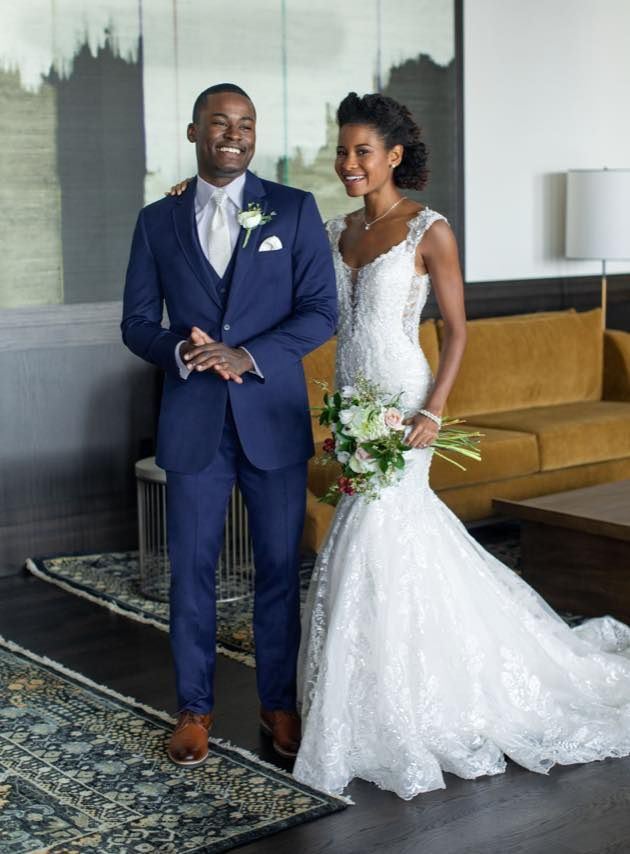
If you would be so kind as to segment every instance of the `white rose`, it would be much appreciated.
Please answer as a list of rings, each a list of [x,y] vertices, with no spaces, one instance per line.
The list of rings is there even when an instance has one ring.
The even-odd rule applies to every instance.
[[[382,414],[378,411],[371,408],[364,408],[354,405],[340,412],[340,421],[344,425],[346,434],[354,437],[361,441],[375,440],[387,434],[388,430],[385,426]]]
[[[252,211],[243,211],[238,214],[238,223],[244,228],[248,230],[255,228],[260,225],[262,218],[262,212],[258,210],[254,210]]]
[[[359,408],[355,406],[339,411],[339,420],[344,426],[348,425],[352,423]]]
[[[377,470],[378,464],[376,460],[365,450],[359,446],[349,461],[350,468],[355,472],[360,473],[373,472]]]
[[[336,454],[337,461],[343,465],[344,465],[348,462],[350,458],[350,454],[345,451],[338,451]]]
[[[352,398],[355,394],[355,388],[349,385],[344,385],[341,390],[341,394],[342,398]]]

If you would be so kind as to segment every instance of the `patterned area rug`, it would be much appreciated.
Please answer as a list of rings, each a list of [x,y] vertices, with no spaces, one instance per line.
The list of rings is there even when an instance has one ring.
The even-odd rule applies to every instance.
[[[36,559],[27,561],[27,568],[34,574],[65,589],[133,619],[150,624],[168,632],[169,611],[168,604],[145,598],[140,591],[137,552],[123,552],[96,555],[66,556]],[[253,597],[249,596],[239,600],[217,604],[217,636],[219,652],[254,667],[254,645],[252,627]],[[498,524],[475,529],[472,534],[485,548],[516,572],[520,572],[519,525],[507,523]],[[304,603],[314,560],[313,556],[303,559],[301,570],[301,590]],[[574,621],[572,615],[566,615],[567,619]]]
[[[87,851],[102,854],[170,854],[222,852],[287,828],[344,809],[346,802],[317,792],[296,782],[291,776],[234,747],[212,740],[210,760],[195,770],[180,769],[167,760],[163,747],[172,721],[166,714],[137,704],[0,638],[0,854],[80,854]]]
[[[147,598],[141,593],[137,551],[113,553],[29,559],[25,566],[31,573],[64,589],[132,619],[150,624],[167,633],[169,620],[169,607],[167,603]],[[253,596],[246,596],[241,599],[217,604],[217,649],[222,654],[235,659],[251,667],[255,666],[252,622],[253,610]],[[300,568],[302,601],[305,599],[315,557],[305,557]]]

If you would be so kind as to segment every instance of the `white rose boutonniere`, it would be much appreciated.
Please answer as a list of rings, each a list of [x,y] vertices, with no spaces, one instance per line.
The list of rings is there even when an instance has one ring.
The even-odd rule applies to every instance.
[[[250,202],[247,209],[240,212],[237,217],[238,222],[246,231],[245,239],[242,245],[244,249],[247,245],[251,232],[256,228],[270,221],[277,214],[274,210],[267,215],[257,203]]]

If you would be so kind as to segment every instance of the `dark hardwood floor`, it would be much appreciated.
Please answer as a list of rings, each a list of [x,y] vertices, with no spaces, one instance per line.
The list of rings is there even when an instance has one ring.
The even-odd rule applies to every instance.
[[[407,803],[366,783],[355,782],[347,792],[357,804],[338,814],[278,834],[240,849],[243,854],[421,854],[628,854],[630,850],[630,758],[554,769],[548,776],[537,775],[510,764],[506,774],[470,782],[447,775],[447,790],[428,793]],[[153,706],[173,712],[174,700],[167,634],[126,619],[29,576],[21,575],[0,579],[0,633],[7,638],[58,661],[92,679]],[[257,729],[257,706],[254,670],[219,656],[215,736],[228,739],[287,769],[287,764],[277,759]]]

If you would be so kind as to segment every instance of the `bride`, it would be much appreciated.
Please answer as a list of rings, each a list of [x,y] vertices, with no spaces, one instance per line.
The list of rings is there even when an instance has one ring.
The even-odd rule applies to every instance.
[[[630,661],[619,654],[630,642],[630,629],[609,617],[590,621],[572,631],[528,585],[480,546],[428,486],[431,446],[464,351],[465,327],[463,288],[454,237],[443,216],[404,197],[404,188],[422,189],[426,179],[426,151],[409,110],[385,96],[350,94],[338,106],[339,138],[335,168],[350,197],[363,199],[363,209],[327,223],[338,283],[339,315],[336,386],[351,385],[359,373],[393,395],[401,391],[410,427],[408,460],[402,479],[370,503],[359,495],[342,497],[313,573],[304,616],[298,675],[304,733],[293,773],[298,780],[331,793],[340,793],[355,776],[407,798],[444,786],[443,771],[468,779],[504,772],[506,756],[533,771],[545,773],[553,766],[630,754]],[[435,380],[418,343],[418,324],[431,286],[444,320],[445,342]]]

